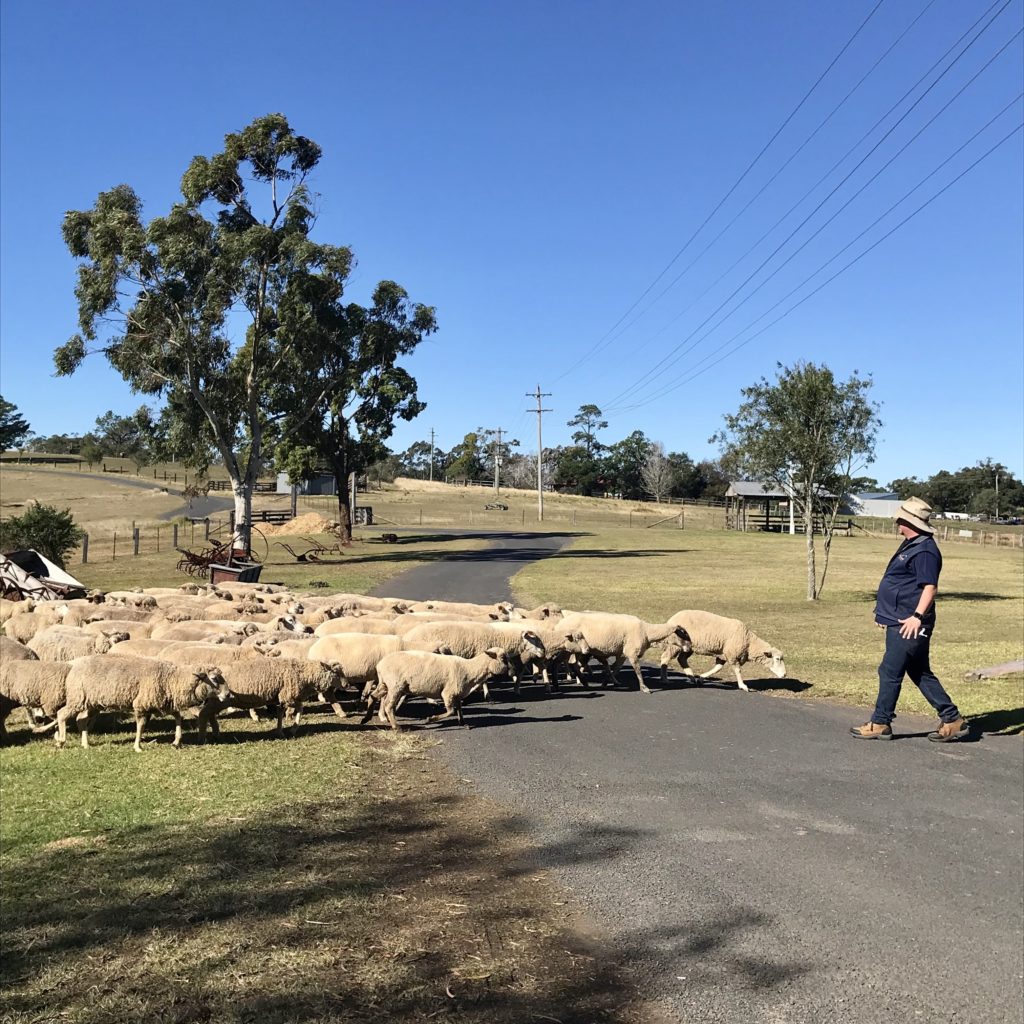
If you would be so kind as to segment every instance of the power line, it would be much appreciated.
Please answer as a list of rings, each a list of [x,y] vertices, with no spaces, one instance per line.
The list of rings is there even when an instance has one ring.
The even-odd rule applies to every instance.
[[[643,401],[619,410],[626,411],[641,407],[666,395],[691,382],[766,332],[848,270],[936,200],[1024,128],[1024,121],[1013,129],[943,187],[853,259],[791,306],[777,318],[703,368],[684,377],[680,380],[652,395]],[[819,273],[853,242],[851,242],[825,264],[820,267],[774,306],[725,342],[701,361],[703,362],[739,337],[796,291]],[[887,210],[883,217],[907,198],[909,191],[902,199]],[[935,173],[935,170],[910,191],[916,191],[920,184]],[[955,153],[943,163],[949,162]],[[878,223],[877,219],[871,227]],[[1017,102],[1020,97],[1011,102]],[[998,116],[1005,112],[1005,108]]]
[[[817,135],[821,130],[846,103],[881,63],[904,38],[933,5],[936,0],[929,0],[926,5],[903,31],[875,61],[868,70],[765,183],[732,218],[725,226],[672,280],[652,301],[618,332],[601,345],[594,348],[595,353],[623,335],[627,330],[633,326],[693,268],[728,231],[761,195],[777,180],[779,176]],[[695,304],[708,291],[706,290],[685,309],[656,332],[652,338],[657,336]],[[710,287],[718,283],[719,278]]]
[[[707,224],[730,197],[810,97],[868,23],[885,0],[877,0],[874,6],[855,31],[770,138],[700,225],[655,278],[605,335],[598,341],[597,345],[590,349],[557,378],[556,382],[566,376],[595,351],[600,345],[639,304],[684,253]]]
[[[689,345],[686,344],[719,313],[727,304],[733,300],[782,249],[836,193],[865,163],[897,128],[956,65],[1005,8],[1013,1],[1005,0],[1002,7],[996,13],[957,55],[903,114],[896,120],[876,143],[810,212],[761,262],[704,320],[699,324],[668,353],[643,375],[632,384],[616,395],[607,405],[609,412],[618,403],[637,391],[660,369],[670,362],[675,360],[686,354],[699,344],[701,339]],[[801,199],[760,238],[757,243],[714,282],[703,294],[716,284],[753,251],[767,235],[804,201]],[[966,84],[954,95],[953,100],[1000,56],[1005,49],[1021,34],[1021,30],[1003,44],[1000,48]],[[858,195],[875,179],[872,178],[826,221],[822,228],[829,223]],[[800,249],[798,249],[757,288],[759,288],[793,258]],[[944,107],[925,124],[925,129],[943,112],[952,100]],[[752,292],[736,306],[732,312],[738,310],[750,297],[755,292]],[[918,81],[901,100],[897,102],[896,106],[922,81]],[[903,151],[909,143],[907,143],[896,155]],[[817,185],[810,189],[812,193]],[[931,68],[924,77],[931,73]],[[874,130],[874,126],[867,134]],[[882,167],[883,171],[888,164]],[[810,194],[809,191],[803,198]],[[879,170],[874,177],[878,176]],[[845,160],[845,156],[841,159]],[[816,233],[820,232],[821,228]]]

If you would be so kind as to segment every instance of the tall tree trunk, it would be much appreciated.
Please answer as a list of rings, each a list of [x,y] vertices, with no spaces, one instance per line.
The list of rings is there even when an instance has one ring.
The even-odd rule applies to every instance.
[[[809,487],[804,501],[805,515],[805,526],[807,542],[807,600],[815,600],[817,596],[814,531],[814,501]]]
[[[339,533],[341,542],[346,545],[352,543],[353,512],[350,499],[348,460],[343,457],[332,460],[331,467],[337,489]]]

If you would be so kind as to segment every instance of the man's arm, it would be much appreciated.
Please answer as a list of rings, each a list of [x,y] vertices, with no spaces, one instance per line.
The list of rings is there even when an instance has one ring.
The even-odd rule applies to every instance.
[[[922,590],[914,613],[906,619],[898,620],[900,625],[900,635],[905,639],[913,639],[917,637],[922,624],[922,620],[933,604],[937,591],[937,586],[933,584],[926,584]]]

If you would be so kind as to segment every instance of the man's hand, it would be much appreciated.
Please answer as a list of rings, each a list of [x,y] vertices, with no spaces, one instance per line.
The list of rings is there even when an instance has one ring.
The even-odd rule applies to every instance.
[[[900,636],[905,639],[916,639],[921,628],[922,624],[920,619],[915,615],[902,620],[898,620]]]

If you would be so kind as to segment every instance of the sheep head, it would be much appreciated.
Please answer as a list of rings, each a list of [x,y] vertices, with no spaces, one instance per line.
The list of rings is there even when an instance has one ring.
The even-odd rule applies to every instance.
[[[585,656],[590,655],[590,647],[581,631],[570,632],[565,634],[565,647],[567,651]]]
[[[207,668],[198,668],[194,670],[195,685],[193,691],[194,696],[201,704],[214,699],[224,703],[230,701],[234,696],[220,670],[214,666]]]
[[[498,674],[507,670],[509,666],[509,658],[507,653],[504,649],[496,647],[485,649],[484,653],[493,661],[490,667],[491,674]],[[542,645],[540,650],[543,651]]]
[[[131,639],[128,632],[116,630],[102,631],[95,644],[97,653],[107,653],[113,645]]]
[[[776,648],[768,648],[764,654],[756,656],[756,660],[766,665],[775,677],[783,679],[786,675],[786,668],[782,651]]]
[[[106,594],[102,590],[92,589],[86,595],[86,600],[91,603],[98,604],[104,603],[106,600]]]

